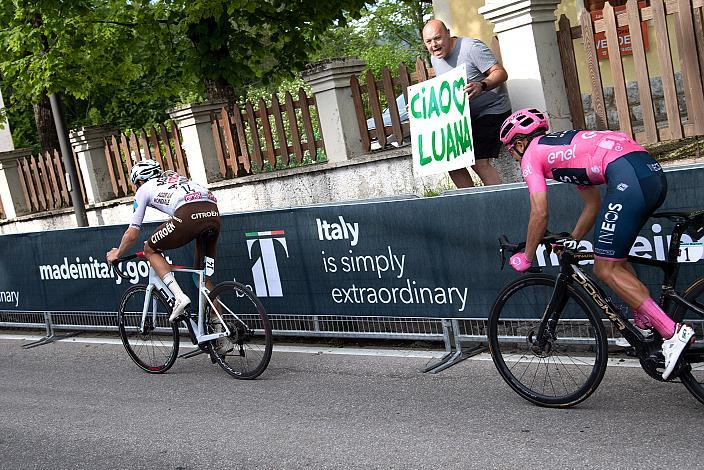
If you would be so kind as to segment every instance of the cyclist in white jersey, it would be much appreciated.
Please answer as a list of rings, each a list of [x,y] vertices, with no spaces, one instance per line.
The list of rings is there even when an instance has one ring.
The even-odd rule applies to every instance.
[[[180,247],[198,238],[206,232],[210,235],[205,241],[205,253],[201,253],[200,243],[196,243],[195,252],[195,265],[200,266],[204,255],[211,259],[215,258],[216,245],[220,229],[219,213],[215,197],[208,189],[174,172],[162,172],[158,163],[152,160],[143,160],[134,165],[131,174],[132,183],[138,188],[135,196],[134,211],[130,225],[123,235],[119,247],[111,249],[106,255],[107,261],[111,263],[125,254],[138,239],[147,206],[152,207],[171,216],[169,220],[161,224],[144,243],[144,253],[155,271],[175,296],[175,301],[170,318],[172,322],[179,320],[191,300],[183,292],[173,276],[170,265],[162,255],[163,251]]]

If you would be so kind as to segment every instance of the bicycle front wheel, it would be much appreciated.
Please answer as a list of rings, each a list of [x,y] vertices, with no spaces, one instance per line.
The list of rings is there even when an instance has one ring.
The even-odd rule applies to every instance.
[[[207,313],[209,331],[223,331],[218,316],[212,312],[213,305],[231,333],[228,336],[211,341],[211,353],[216,362],[228,373],[238,379],[254,379],[263,373],[269,363],[272,352],[272,333],[269,319],[260,301],[252,291],[245,286],[237,282],[224,282],[217,285],[211,292],[209,296],[212,305],[208,304]]]
[[[522,397],[535,404],[548,407],[570,407],[582,401],[592,394],[602,379],[607,365],[608,347],[604,327],[589,298],[571,286],[567,287],[566,302],[556,318],[551,318],[542,337],[538,337],[541,318],[551,298],[555,284],[555,277],[540,274],[528,274],[509,283],[500,293],[489,315],[488,336],[492,358],[500,374],[510,387]]]
[[[146,285],[138,284],[127,290],[121,301],[118,313],[118,328],[122,342],[129,356],[140,368],[149,373],[164,373],[173,365],[177,357],[179,348],[179,339],[178,326],[169,322],[171,310],[163,297],[157,291],[153,291],[146,307],[147,314],[143,322],[143,313],[147,292]]]
[[[673,321],[680,323],[684,322],[695,328],[695,343],[691,345],[683,354],[682,361],[689,365],[690,370],[679,375],[680,379],[691,394],[695,396],[700,402],[704,403],[704,318],[696,313],[680,305],[679,304],[672,314]],[[704,277],[696,280],[685,292],[684,297],[687,301],[704,309]]]

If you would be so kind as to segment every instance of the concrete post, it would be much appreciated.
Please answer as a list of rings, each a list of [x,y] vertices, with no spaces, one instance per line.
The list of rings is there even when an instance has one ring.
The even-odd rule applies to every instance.
[[[18,171],[18,158],[23,157],[31,156],[31,149],[25,148],[4,152],[0,152],[0,198],[5,214],[8,219],[12,219],[25,214],[30,213],[31,209],[25,197]]]
[[[211,128],[211,113],[220,111],[222,107],[226,106],[226,102],[206,102],[190,104],[181,108],[176,108],[168,110],[169,115],[176,123],[181,132],[182,138],[182,144],[188,164],[190,177],[193,181],[203,184],[216,181],[221,178],[215,144]]]
[[[114,135],[118,132],[114,127],[107,125],[100,125],[80,128],[69,133],[69,141],[78,158],[79,170],[83,178],[87,199],[89,204],[111,200],[117,197],[113,190],[108,164],[105,154],[105,147],[104,138]]]
[[[7,118],[0,120],[0,152],[4,152],[14,150],[14,145],[9,124]],[[0,95],[0,110],[4,109],[4,104],[1,92]]]
[[[312,63],[302,72],[301,76],[311,87],[316,99],[327,157],[329,162],[345,161],[364,152],[358,126],[355,109],[350,86],[350,78],[354,75],[358,74],[366,67],[366,62],[355,58],[339,58]]]
[[[555,25],[556,18],[555,11],[561,0],[489,0],[479,11],[487,20],[495,25],[494,31],[498,38],[501,48],[502,62],[509,75],[507,86],[513,109],[533,107],[547,111],[551,122],[551,129],[556,131],[570,129],[572,125],[557,41]]]

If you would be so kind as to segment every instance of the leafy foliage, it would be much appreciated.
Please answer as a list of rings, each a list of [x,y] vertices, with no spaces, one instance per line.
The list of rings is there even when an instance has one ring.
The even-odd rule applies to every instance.
[[[358,57],[368,62],[368,68],[378,77],[382,68],[387,66],[394,71],[400,63],[412,64],[418,56],[427,57],[427,51],[423,45],[420,32],[426,20],[432,12],[432,2],[420,0],[380,0],[362,10],[360,20],[350,21],[348,25],[330,30],[322,38],[323,44],[320,51],[316,54],[317,58],[339,57],[345,55]]]
[[[339,0],[324,2],[292,0],[85,0],[0,0],[0,85],[3,89],[11,126],[17,145],[35,144],[31,104],[37,102],[42,93],[59,92],[63,96],[69,128],[111,122],[121,129],[132,129],[164,121],[168,107],[206,99],[215,88],[232,87],[233,101],[253,100],[286,89],[294,92],[303,84],[296,74],[307,62],[321,58],[351,55],[363,58],[377,75],[383,66],[395,68],[401,62],[411,63],[423,49],[418,32],[430,10],[430,1],[411,0]]]
[[[329,29],[319,36],[315,51],[310,56],[310,61],[347,56],[354,56],[364,60],[369,64],[363,73],[370,70],[379,78],[383,67],[388,67],[395,72],[400,63],[413,64],[418,56],[427,57],[427,51],[423,45],[420,32],[425,22],[432,14],[432,2],[421,0],[378,0],[377,2],[362,9],[358,19],[347,18],[345,23]],[[310,90],[300,77],[294,77],[263,84],[258,82],[246,87],[243,95],[252,102],[261,97],[268,101],[272,93],[280,93],[288,90],[294,93],[300,86]]]
[[[327,2],[292,0],[74,0],[0,0],[0,71],[3,89],[11,92],[10,99],[6,99],[11,119],[29,111],[19,111],[38,101],[42,93],[61,92],[66,103],[69,128],[112,121],[121,128],[134,128],[165,119],[165,109],[175,104],[203,100],[214,87],[232,86],[235,94],[243,92],[246,85],[270,83],[282,76],[290,77],[304,66],[323,33],[332,26],[356,17],[367,0],[338,0]]]
[[[282,75],[290,76],[305,65],[321,34],[336,24],[344,24],[348,17],[355,18],[368,0],[340,0],[324,2],[293,0],[195,0],[163,0],[156,2],[143,0],[143,5],[153,5],[156,19],[164,19],[175,29],[176,33],[188,38],[194,45],[185,64],[194,75],[215,81],[224,80],[236,88],[257,82],[265,83]]]

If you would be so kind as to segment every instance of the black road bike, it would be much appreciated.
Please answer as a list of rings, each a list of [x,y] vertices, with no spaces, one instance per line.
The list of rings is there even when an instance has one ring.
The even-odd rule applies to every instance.
[[[608,357],[608,341],[602,313],[630,346],[628,352],[638,358],[644,371],[655,380],[663,381],[664,359],[661,349],[663,339],[655,332],[647,337],[628,320],[594,280],[579,267],[578,262],[593,259],[593,253],[567,249],[558,242],[565,236],[548,234],[542,241],[548,253],[552,249],[561,251],[558,276],[545,275],[535,266],[526,274],[508,283],[499,294],[489,315],[488,340],[493,361],[502,377],[514,391],[527,400],[540,406],[561,408],[576,405],[591,395],[599,385],[605,373]],[[704,209],[691,212],[658,212],[651,217],[668,219],[675,222],[666,261],[629,256],[628,261],[634,264],[658,267],[664,272],[659,305],[676,322],[685,321],[695,328],[696,341],[684,351],[667,382],[681,382],[700,402],[704,403],[704,276],[699,277],[681,293],[676,289],[682,234],[689,234],[694,241],[704,237]],[[525,243],[512,244],[502,235],[500,247],[503,268],[507,253],[515,253],[525,248]]]

